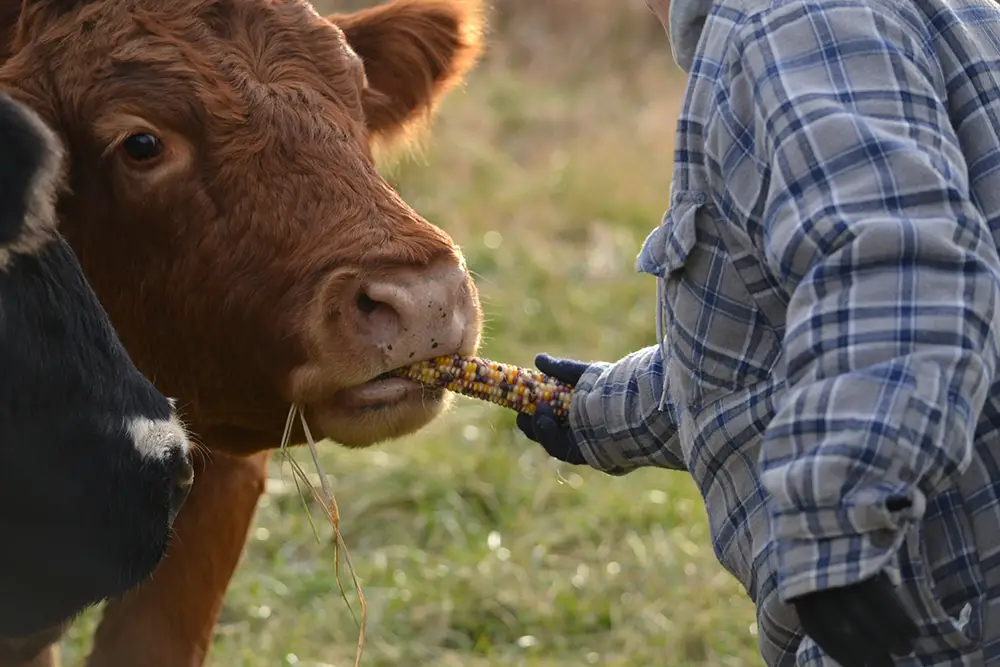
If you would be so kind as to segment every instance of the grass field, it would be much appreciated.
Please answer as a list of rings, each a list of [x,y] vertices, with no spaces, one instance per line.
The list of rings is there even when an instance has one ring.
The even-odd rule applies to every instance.
[[[682,474],[646,469],[618,479],[556,463],[515,430],[512,412],[460,398],[452,412],[415,437],[356,453],[323,442],[324,463],[342,511],[342,528],[370,607],[365,666],[610,666],[614,667],[759,666],[751,605],[740,588],[717,564],[708,539],[703,507],[693,484]],[[640,0],[516,0],[498,3],[489,55],[464,88],[446,100],[422,153],[402,161],[387,172],[411,205],[456,237],[476,274],[490,322],[484,355],[529,366],[536,351],[609,361],[654,341],[655,282],[632,269],[639,246],[668,203],[673,129],[684,81],[670,59],[666,38]],[[261,504],[241,566],[228,593],[209,662],[213,667],[352,665],[358,629],[334,579],[331,529],[318,521],[322,544],[317,544],[293,485],[290,469],[275,458],[270,492]],[[64,662],[75,665],[86,648],[94,613],[78,624],[64,643]],[[342,577],[353,607],[358,609],[346,571]],[[311,471],[307,451],[296,456]]]

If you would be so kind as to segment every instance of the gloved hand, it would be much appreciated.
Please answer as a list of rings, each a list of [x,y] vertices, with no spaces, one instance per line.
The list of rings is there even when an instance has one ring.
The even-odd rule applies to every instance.
[[[557,422],[552,408],[546,404],[541,404],[536,409],[533,415],[519,414],[516,420],[517,427],[530,439],[540,444],[550,456],[564,462],[577,465],[586,465],[586,461],[572,438],[568,427]],[[558,358],[542,353],[536,356],[535,361],[536,368],[541,372],[572,385],[577,383],[590,364],[574,360]]]
[[[892,667],[895,663],[891,655],[904,656],[913,651],[913,642],[919,634],[918,627],[905,611],[887,575],[883,572],[872,578],[850,586],[820,591],[802,596],[791,601],[797,612],[803,629],[826,654],[845,667]]]

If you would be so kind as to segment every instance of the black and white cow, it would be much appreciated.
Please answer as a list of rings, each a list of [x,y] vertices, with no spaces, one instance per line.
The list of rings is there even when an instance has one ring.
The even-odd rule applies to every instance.
[[[175,517],[194,479],[189,442],[171,404],[134,366],[82,272],[74,254],[57,230],[54,202],[63,182],[63,152],[55,136],[31,110],[0,93],[0,640],[30,636],[67,622],[88,606],[119,595],[146,579],[164,556]],[[21,643],[0,641],[0,665],[4,662],[3,651]]]

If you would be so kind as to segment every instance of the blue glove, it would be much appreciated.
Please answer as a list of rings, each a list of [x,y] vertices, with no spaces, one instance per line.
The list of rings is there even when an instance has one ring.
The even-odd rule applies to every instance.
[[[874,577],[850,586],[820,591],[802,596],[791,601],[797,612],[803,629],[826,654],[845,667],[893,667],[896,663],[892,656],[904,656],[912,652],[914,640],[919,636],[919,629],[904,609],[887,575],[883,572]]]
[[[516,420],[517,427],[530,439],[540,444],[550,456],[564,462],[576,465],[588,465],[572,437],[569,427],[558,422],[552,409],[548,404],[539,404],[533,415],[519,414]],[[588,367],[588,363],[568,359],[556,358],[543,353],[536,356],[535,363],[538,370],[556,379],[571,385],[576,385]]]

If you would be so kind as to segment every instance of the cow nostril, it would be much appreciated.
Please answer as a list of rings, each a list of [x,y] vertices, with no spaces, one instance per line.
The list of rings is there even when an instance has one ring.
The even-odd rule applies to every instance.
[[[375,312],[379,304],[366,293],[363,291],[356,296],[356,305],[358,309],[362,314],[369,315]]]
[[[365,339],[366,343],[383,346],[393,343],[403,325],[402,321],[405,311],[407,295],[394,286],[385,289],[379,284],[369,284],[355,287],[353,291],[345,295],[345,307],[352,315],[354,330]]]
[[[177,515],[187,498],[193,485],[194,479],[194,468],[189,454],[186,452],[172,457],[171,462],[172,469],[170,473],[173,486],[171,490],[170,509],[171,521]]]
[[[184,455],[180,460],[175,469],[174,474],[174,481],[178,488],[190,487],[193,483],[194,479],[194,471],[190,456]]]

